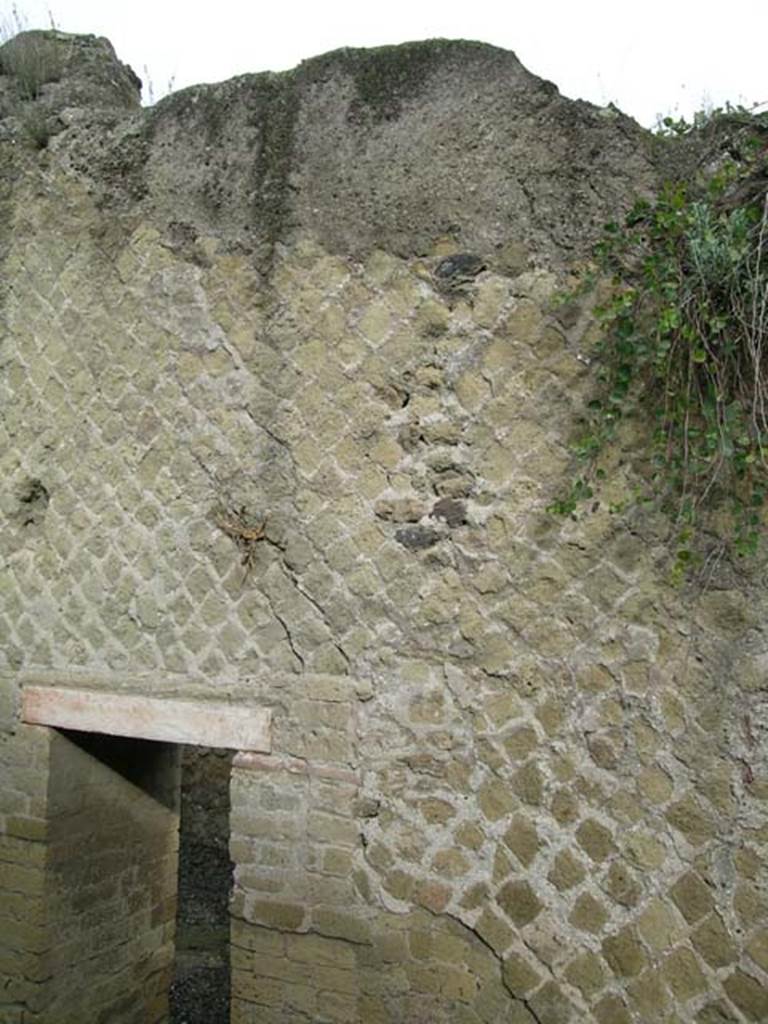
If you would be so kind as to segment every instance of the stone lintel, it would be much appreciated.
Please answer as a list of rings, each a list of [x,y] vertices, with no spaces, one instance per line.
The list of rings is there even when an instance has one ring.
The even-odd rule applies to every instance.
[[[27,723],[73,730],[183,744],[199,745],[247,751],[267,752],[271,751],[271,713],[269,709],[202,700],[196,701],[149,697],[44,686],[25,686],[22,695],[22,720]]]

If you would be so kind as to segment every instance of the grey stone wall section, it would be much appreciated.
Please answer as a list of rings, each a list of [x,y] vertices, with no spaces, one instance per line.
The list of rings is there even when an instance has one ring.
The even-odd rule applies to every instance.
[[[0,732],[13,733],[18,720],[19,710],[18,700],[19,696],[15,674],[7,675],[0,674]]]

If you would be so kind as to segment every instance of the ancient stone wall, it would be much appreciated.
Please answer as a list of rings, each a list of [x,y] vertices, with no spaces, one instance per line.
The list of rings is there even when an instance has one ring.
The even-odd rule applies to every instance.
[[[45,887],[45,847],[41,841],[46,835],[49,737],[46,730],[30,727],[20,727],[13,738],[4,729],[0,752],[0,886],[0,1020],[9,1024],[21,1024],[23,1013],[35,1013],[45,1004],[45,981],[50,977],[44,957],[48,944],[44,893]],[[6,693],[11,685],[4,680]]]
[[[168,989],[173,969],[178,831],[178,760],[173,746],[59,733],[36,726],[20,726],[14,737],[5,736],[2,751],[2,778],[0,852],[0,976],[2,983],[0,1018],[4,1023],[81,1024],[86,1021],[120,1024],[152,1024],[167,1019]]]
[[[586,251],[596,226],[657,180],[641,131],[625,119],[565,100],[496,50],[425,49],[425,74],[414,84],[387,55],[378,102],[364,55],[337,54],[288,77],[263,76],[182,94],[150,114],[71,110],[43,155],[14,154],[13,219],[5,244],[5,333],[0,350],[0,468],[4,476],[0,627],[10,688],[39,671],[153,692],[254,700],[274,709],[274,754],[236,756],[232,776],[232,1021],[265,1024],[418,1021],[527,1024],[763,1021],[768,1013],[766,597],[760,580],[721,561],[706,587],[669,584],[665,519],[634,507],[633,451],[643,440],[630,431],[613,452],[590,507],[565,521],[546,512],[573,474],[569,445],[594,386],[587,357],[596,332],[591,299],[559,304],[565,266]],[[1,741],[9,752],[25,750],[9,691]],[[409,181],[425,208],[417,219],[404,199]]]
[[[78,1024],[87,1020],[115,1024],[155,1024],[167,1018],[168,988],[173,968],[178,832],[178,751],[172,746],[136,740],[54,733],[50,749],[45,872],[46,938],[55,943],[46,950],[47,994],[42,1020]]]

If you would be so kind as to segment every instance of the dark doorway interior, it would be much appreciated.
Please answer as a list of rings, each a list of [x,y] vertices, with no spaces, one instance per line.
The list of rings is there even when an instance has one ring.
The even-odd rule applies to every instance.
[[[171,1012],[170,1024],[229,1024],[230,1014],[229,920],[228,907],[232,883],[233,866],[229,856],[229,822],[230,810],[229,787],[233,751],[191,746],[184,748],[182,756],[178,894],[175,976],[170,995]]]

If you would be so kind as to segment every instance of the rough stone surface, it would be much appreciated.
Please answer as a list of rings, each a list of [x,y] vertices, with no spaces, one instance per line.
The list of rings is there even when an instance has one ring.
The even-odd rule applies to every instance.
[[[149,739],[179,744],[211,744],[233,750],[270,751],[270,714],[257,708],[234,707],[225,703],[181,701],[68,688],[26,685],[23,691],[21,717],[27,723],[108,735]]]
[[[659,183],[653,148],[640,128],[618,114],[565,100],[503,52],[475,44],[442,43],[373,52],[339,51],[285,75],[252,76],[175,95],[148,112],[84,99],[61,78],[61,123],[42,149],[22,144],[17,114],[6,119],[0,150],[3,315],[0,348],[0,685],[0,1018],[41,1024],[76,974],[77,952],[52,976],[40,950],[60,940],[63,924],[41,913],[63,829],[48,803],[51,734],[17,722],[18,690],[26,681],[156,696],[245,701],[272,709],[274,754],[237,753],[231,770],[231,1019],[239,1024],[594,1021],[604,1024],[764,1020],[767,994],[765,925],[768,618],[763,574],[720,564],[707,588],[669,584],[663,517],[630,508],[638,483],[628,455],[643,440],[628,427],[588,508],[563,521],[546,510],[573,477],[570,447],[594,384],[582,351],[597,337],[590,295],[564,311],[554,300],[567,267],[586,253],[600,225]],[[131,950],[153,980],[151,1013],[163,1019],[173,881],[166,870],[156,913],[160,931],[143,921]],[[88,909],[118,898],[109,886],[77,903],[65,886],[61,904],[96,947],[100,936]],[[479,258],[454,289],[435,271],[459,253]],[[90,850],[109,852],[108,816],[97,818]],[[132,1020],[121,989],[108,1021]],[[35,105],[53,101],[52,83],[43,83]],[[59,858],[73,887],[81,876]]]
[[[229,787],[232,759],[232,751],[187,745],[182,754],[179,842],[179,861],[175,971],[170,993],[170,1024],[228,1024],[230,979],[229,933],[229,900],[232,889],[232,864],[229,857],[230,813]]]
[[[61,47],[100,71],[45,84],[41,99],[57,106],[67,100],[63,118],[68,127],[52,143],[60,159],[118,212],[141,203],[177,248],[201,259],[195,236],[210,233],[258,255],[302,230],[321,239],[330,252],[360,256],[378,247],[404,256],[429,255],[439,239],[502,270],[522,271],[531,259],[559,264],[587,251],[606,220],[628,205],[632,192],[651,190],[658,182],[644,132],[625,115],[562,98],[554,85],[528,73],[512,53],[477,43],[438,41],[369,51],[341,50],[305,62],[293,72],[242,76],[219,85],[188,88],[131,117],[116,115],[135,102],[135,87],[115,60],[119,90],[104,88],[102,65],[109,57],[106,40],[64,37]]]

